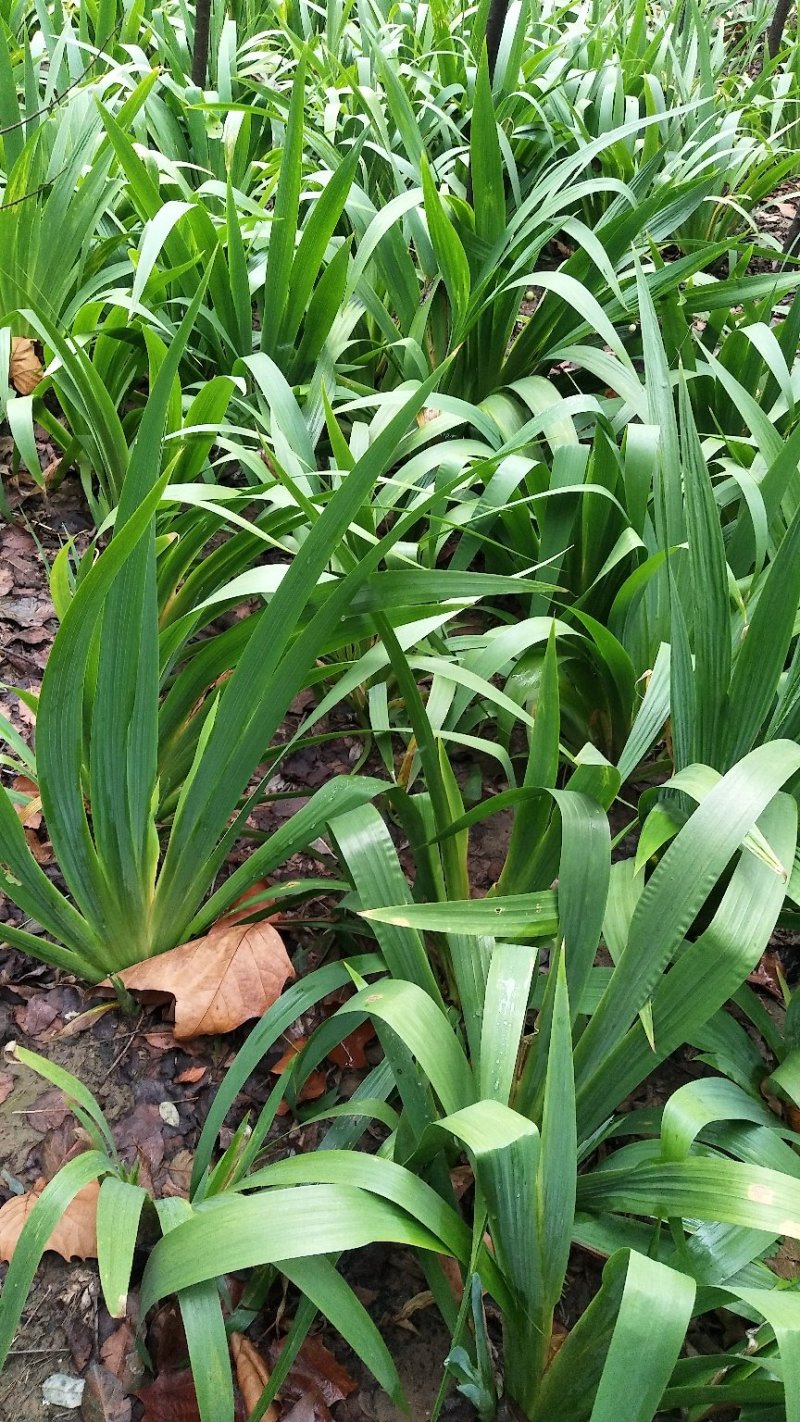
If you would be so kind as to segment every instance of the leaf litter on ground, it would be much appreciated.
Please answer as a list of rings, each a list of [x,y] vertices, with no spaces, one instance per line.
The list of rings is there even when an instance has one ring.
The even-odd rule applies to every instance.
[[[268,923],[242,924],[229,918],[222,920],[206,935],[123,970],[119,975],[126,989],[136,993],[158,994],[175,999],[174,1035],[177,1041],[231,1031],[249,1019],[261,1016],[278,998],[285,984],[296,975],[277,929]]]
[[[47,1242],[46,1249],[58,1253],[67,1261],[75,1257],[83,1259],[97,1256],[96,1216],[99,1185],[95,1180],[80,1190],[65,1211]],[[30,1192],[12,1197],[0,1209],[0,1260],[11,1260],[24,1225],[47,1182],[41,1177]]]

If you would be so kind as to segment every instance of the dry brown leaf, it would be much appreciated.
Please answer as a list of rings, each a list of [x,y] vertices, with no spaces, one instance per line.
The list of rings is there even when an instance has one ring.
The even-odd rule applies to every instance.
[[[41,827],[42,819],[42,805],[37,784],[27,776],[19,775],[12,782],[12,788],[18,792],[29,797],[25,803],[15,804],[14,809],[24,826],[35,831]]]
[[[548,1347],[548,1357],[546,1366],[550,1365],[569,1336],[569,1332],[564,1326],[557,1322],[554,1322]]]
[[[471,1166],[466,1164],[453,1167],[450,1172],[450,1179],[457,1200],[460,1201],[468,1189],[471,1188],[474,1182],[474,1173]]]
[[[270,1069],[273,1075],[282,1075],[300,1054],[307,1044],[308,1039],[304,1035],[291,1041],[285,1051],[275,1064]]]
[[[310,1100],[317,1099],[324,1094],[327,1084],[324,1072],[316,1070],[311,1072],[299,1091],[296,1099],[298,1103]],[[276,1075],[282,1075],[297,1057],[306,1045],[307,1041],[306,1037],[299,1037],[290,1043],[287,1049],[278,1061],[271,1067],[271,1072]],[[279,1103],[277,1115],[282,1116],[287,1114],[290,1108],[285,1098]]]
[[[270,1377],[268,1366],[256,1347],[247,1337],[240,1333],[232,1332],[230,1336],[231,1351],[235,1362],[237,1383],[248,1414],[255,1408]],[[278,1422],[279,1413],[275,1405],[271,1404],[264,1414],[264,1422]]]
[[[108,1013],[119,1010],[119,1002],[115,1001],[100,1004],[88,1009],[72,1018],[61,1028],[53,1034],[52,1040],[59,1040],[78,1035],[92,1027],[97,1020]]]
[[[99,1183],[95,1181],[84,1187],[75,1197],[62,1216],[46,1245],[46,1249],[60,1254],[66,1260],[77,1258],[97,1257],[96,1217]],[[11,1199],[0,1208],[0,1259],[8,1261],[12,1256],[26,1220],[45,1186],[45,1179],[39,1179],[31,1191]]]
[[[434,1296],[430,1290],[423,1290],[406,1300],[398,1312],[391,1317],[392,1324],[406,1327],[415,1313],[430,1307],[434,1304]]]
[[[319,1386],[326,1402],[330,1405],[343,1401],[356,1390],[357,1384],[347,1371],[317,1336],[310,1336],[303,1343],[294,1366],[295,1371],[307,1372]]]
[[[795,1240],[787,1237],[783,1239],[775,1255],[766,1260],[770,1268],[780,1277],[789,1281],[796,1282],[800,1269],[800,1241]]]
[[[257,911],[262,912],[273,904],[274,900],[265,899],[253,905],[253,900],[260,900],[270,886],[268,881],[262,880],[254,883],[238,897],[234,901],[229,912],[215,925],[213,931],[231,926],[242,921]]]
[[[463,1284],[460,1266],[454,1257],[438,1254],[437,1258],[456,1302],[460,1303],[463,1296]],[[486,1248],[490,1253],[494,1252],[491,1237],[487,1230],[484,1234],[483,1241]]]
[[[375,1037],[375,1030],[371,1021],[366,1021],[338,1044],[327,1054],[328,1058],[343,1069],[363,1069],[368,1065],[364,1049],[365,1045]]]
[[[59,1018],[58,1007],[46,996],[34,997],[28,1002],[13,1009],[12,1016],[17,1027],[27,1036],[37,1037],[46,1032]],[[67,1108],[63,1105],[64,1099],[63,1095],[57,1088],[53,1088],[48,1095],[48,1102],[53,1101],[62,1109],[62,1117]]]
[[[199,1065],[195,1065],[186,1069],[178,1075],[175,1079],[176,1084],[194,1084],[200,1082],[207,1072],[207,1067]]]
[[[784,999],[779,965],[775,953],[765,952],[755,970],[748,976],[747,981],[750,986],[761,989],[771,996],[776,1001],[783,1004]]]
[[[193,1163],[193,1153],[184,1147],[167,1163],[168,1177],[163,1186],[163,1194],[168,1195],[178,1195],[187,1199],[189,1193]]]
[[[245,925],[227,925],[223,919],[209,934],[124,970],[118,975],[130,991],[164,994],[175,998],[175,1040],[232,1031],[248,1019],[261,1016],[278,998],[285,984],[295,973],[279,934],[268,922]]]
[[[12,337],[12,343],[9,373],[10,382],[19,394],[26,396],[31,394],[43,377],[43,368],[32,341],[25,337]]]
[[[167,1052],[176,1049],[176,1043],[174,1033],[168,1028],[151,1032],[142,1033],[143,1038],[146,1043],[157,1052]]]
[[[140,1422],[201,1422],[192,1375],[189,1370],[177,1372],[166,1372],[159,1375],[153,1383],[140,1389],[136,1395],[144,1404],[145,1410]],[[234,1422],[246,1422],[246,1416],[241,1400],[237,1395],[235,1399]]]
[[[126,1395],[118,1378],[106,1368],[93,1363],[87,1373],[81,1408],[81,1416],[84,1422],[130,1422],[132,1411],[132,1401]]]
[[[103,1367],[119,1379],[126,1393],[134,1392],[142,1383],[144,1372],[144,1364],[136,1346],[135,1333],[132,1325],[126,1318],[109,1336],[100,1348],[100,1357]]]
[[[357,1384],[328,1348],[314,1335],[304,1341],[281,1393],[298,1396],[305,1392],[318,1392],[328,1407],[343,1401],[355,1391]],[[282,1350],[283,1344],[283,1340],[278,1346],[270,1349],[271,1355],[276,1360]]]
[[[53,855],[52,846],[47,842],[42,842],[38,837],[35,831],[30,828],[25,828],[25,835],[28,846],[34,858],[38,864],[42,866],[51,864],[53,861]]]
[[[450,1256],[438,1255],[438,1261],[456,1302],[460,1303],[463,1296],[463,1284],[460,1267],[455,1259]]]
[[[0,1074],[0,1105],[11,1095],[14,1088],[14,1079],[11,1073],[3,1070]]]
[[[152,1384],[140,1389],[137,1395],[146,1407],[141,1422],[201,1422],[192,1375],[188,1370],[180,1372],[160,1374]]]

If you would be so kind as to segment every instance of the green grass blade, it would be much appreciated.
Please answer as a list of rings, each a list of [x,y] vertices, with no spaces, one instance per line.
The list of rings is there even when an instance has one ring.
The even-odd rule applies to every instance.
[[[283,151],[281,157],[280,174],[271,221],[264,290],[261,349],[272,356],[276,353],[281,328],[287,308],[298,221],[300,193],[302,180],[304,116],[306,77],[306,58],[302,56],[297,66],[293,83]]]
[[[87,1151],[66,1164],[45,1188],[27,1218],[5,1277],[0,1314],[0,1369],[5,1363],[38,1265],[50,1236],[78,1192],[110,1168],[107,1155],[96,1151]]]
[[[97,1210],[98,1259],[101,1286],[107,1308],[112,1318],[121,1318],[125,1316],[133,1260],[142,1209],[148,1196],[143,1188],[109,1175],[101,1184]]]

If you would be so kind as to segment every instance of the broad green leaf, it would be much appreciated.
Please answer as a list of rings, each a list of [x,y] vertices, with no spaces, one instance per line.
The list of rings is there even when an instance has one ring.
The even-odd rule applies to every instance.
[[[125,1316],[131,1272],[141,1213],[148,1195],[143,1188],[109,1175],[101,1184],[97,1210],[98,1257],[101,1286],[108,1311],[114,1319]]]

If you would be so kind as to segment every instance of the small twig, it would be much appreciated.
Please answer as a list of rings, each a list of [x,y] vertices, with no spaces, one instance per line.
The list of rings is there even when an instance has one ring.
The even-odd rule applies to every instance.
[[[59,1355],[67,1354],[70,1350],[66,1345],[62,1347],[57,1347],[22,1349],[14,1349],[10,1350],[7,1356],[12,1357],[48,1355],[52,1354]]]
[[[122,24],[122,15],[117,24],[104,41],[102,45],[97,47],[96,53],[84,69],[61,94],[53,98],[50,103],[30,114],[26,114],[24,118],[10,125],[0,129],[0,137],[26,126],[31,121],[51,113],[81,84],[95,64],[105,48],[114,37]]]
[[[19,198],[7,203],[4,202],[0,207],[0,214],[18,206],[28,200],[35,198],[58,181],[66,170],[67,166],[66,163],[60,172],[56,174],[54,178],[48,180],[43,183],[37,188]]]
[[[136,1031],[130,1034],[121,1051],[112,1063],[103,1077],[100,1084],[104,1085],[108,1078],[121,1062],[128,1051],[134,1036],[136,1036],[144,1018],[144,1012],[140,1016]]]

